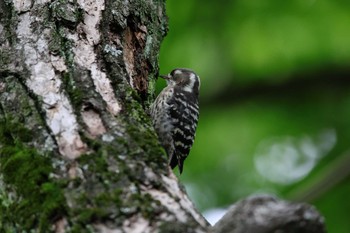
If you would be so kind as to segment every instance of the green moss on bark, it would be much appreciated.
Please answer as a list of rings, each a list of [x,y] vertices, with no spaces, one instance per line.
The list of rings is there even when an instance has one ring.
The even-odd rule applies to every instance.
[[[15,32],[12,28],[16,28],[17,20],[15,11],[13,5],[13,3],[8,1],[0,1],[0,10],[1,8],[0,15],[0,23],[3,27],[4,26],[3,30],[0,34],[0,44],[6,44],[6,41],[7,42],[12,45],[14,43],[15,39]],[[0,68],[5,64],[9,64],[9,61],[4,60],[0,59]],[[0,53],[0,57],[1,59],[1,55]],[[4,63],[1,62],[6,62]]]
[[[7,229],[16,229],[16,231],[25,231],[29,229],[37,229],[41,232],[47,232],[53,221],[64,215],[65,209],[65,200],[59,184],[51,179],[50,176],[53,172],[52,163],[49,156],[45,156],[38,153],[35,149],[25,146],[23,142],[30,139],[30,131],[23,125],[17,121],[8,121],[0,121],[0,140],[1,144],[0,153],[0,171],[2,175],[3,189],[8,193],[0,195],[0,228]]]
[[[53,1],[50,5],[51,14],[58,22],[62,22],[63,23],[69,27],[73,27],[77,25],[79,21],[83,20],[83,13],[82,9],[79,8],[77,3],[66,0],[55,0],[57,1]]]
[[[101,43],[94,47],[99,53],[98,60],[103,61],[99,64],[104,69],[114,88],[116,97],[122,106],[121,111],[116,117],[106,111],[105,103],[95,89],[90,73],[73,62],[72,42],[67,36],[67,30],[75,30],[75,26],[81,22],[83,14],[76,3],[64,0],[56,0],[47,5],[35,4],[34,14],[44,15],[45,22],[39,22],[32,25],[34,32],[40,34],[46,27],[51,29],[49,48],[51,54],[59,54],[65,58],[68,71],[62,74],[62,88],[69,98],[76,115],[81,137],[88,146],[89,154],[83,155],[73,163],[78,174],[76,178],[60,182],[53,178],[55,162],[57,158],[54,154],[43,152],[44,143],[50,129],[39,131],[45,123],[45,115],[42,109],[42,101],[33,97],[25,86],[25,79],[20,85],[10,77],[6,80],[7,88],[6,93],[10,93],[15,97],[7,98],[0,96],[1,104],[5,105],[6,121],[0,121],[0,184],[7,192],[0,192],[0,228],[26,232],[31,230],[35,231],[48,232],[52,223],[63,216],[67,219],[67,230],[71,232],[94,232],[93,223],[106,223],[118,227],[123,226],[123,221],[131,216],[140,214],[146,219],[156,219],[164,210],[161,204],[143,191],[143,187],[161,188],[160,179],[145,177],[147,172],[154,176],[168,173],[167,158],[158,141],[145,110],[153,98],[154,85],[148,83],[155,78],[158,68],[158,54],[160,43],[166,32],[166,16],[161,13],[165,7],[163,1],[106,1],[106,8],[103,12],[101,27],[103,34]],[[126,29],[132,32],[132,43],[135,47],[134,67],[137,74],[138,85],[135,91],[130,85],[129,75],[126,71],[124,58],[122,54]],[[80,112],[87,109],[92,110],[99,114],[107,131],[105,135],[92,139],[84,132],[85,124],[81,118]],[[66,174],[70,164],[70,161],[62,161],[60,171]],[[9,113],[25,113],[24,120],[8,117]],[[32,136],[36,129],[40,141]],[[16,99],[26,100],[16,102]],[[38,150],[32,149],[38,145]],[[112,138],[107,140],[104,136]],[[122,4],[122,10],[118,4]]]
[[[69,203],[76,207],[69,214],[75,232],[87,230],[86,223],[91,223],[109,222],[115,227],[120,227],[125,219],[136,214],[141,214],[144,218],[149,219],[157,218],[158,214],[162,212],[162,206],[149,195],[142,192],[142,186],[150,186],[157,187],[156,181],[149,181],[145,176],[145,168],[149,166],[142,157],[149,156],[144,150],[148,147],[152,147],[152,144],[157,142],[153,134],[149,140],[143,141],[144,145],[142,147],[141,137],[135,141],[135,138],[130,135],[131,130],[127,129],[128,136],[115,137],[112,141],[107,142],[97,139],[85,139],[89,147],[96,152],[81,156],[77,161],[81,169],[82,175],[74,180],[74,185],[69,185],[65,192],[70,198]],[[166,159],[162,157],[161,151],[156,149],[153,151],[158,160],[163,160],[164,171],[167,171]],[[153,140],[151,145],[145,144]],[[136,135],[136,128],[132,129]],[[160,165],[158,165],[157,171]]]

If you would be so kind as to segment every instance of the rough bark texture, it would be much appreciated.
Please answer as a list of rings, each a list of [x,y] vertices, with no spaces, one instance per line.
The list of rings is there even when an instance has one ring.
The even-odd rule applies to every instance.
[[[325,233],[324,220],[322,216],[312,206],[305,204],[291,203],[269,196],[253,196],[240,201],[231,207],[229,210],[212,229],[210,233]]]
[[[209,230],[207,222],[196,210],[167,164],[167,159],[159,144],[146,111],[153,98],[155,78],[158,72],[158,55],[160,44],[167,31],[167,19],[165,13],[165,2],[161,0],[37,0],[0,0],[0,232],[143,232],[205,232]]]
[[[154,92],[153,87],[158,70],[158,55],[160,44],[167,31],[167,21],[164,1],[125,0],[121,1],[65,0],[15,0],[11,1],[0,1],[0,140],[0,173],[0,230],[7,232],[97,232],[170,232],[202,232],[207,223],[196,211],[167,165],[167,159],[159,144],[148,117],[145,113]]]

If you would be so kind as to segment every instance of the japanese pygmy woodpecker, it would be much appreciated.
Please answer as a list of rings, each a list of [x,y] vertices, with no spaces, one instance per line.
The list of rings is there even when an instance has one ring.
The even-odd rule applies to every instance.
[[[151,106],[150,111],[154,127],[156,131],[161,144],[165,149],[168,155],[171,168],[179,167],[180,174],[182,173],[184,161],[188,155],[194,141],[199,115],[199,99],[200,79],[198,75],[191,70],[182,68],[172,70],[168,75],[159,75],[167,81],[167,87],[164,88]]]

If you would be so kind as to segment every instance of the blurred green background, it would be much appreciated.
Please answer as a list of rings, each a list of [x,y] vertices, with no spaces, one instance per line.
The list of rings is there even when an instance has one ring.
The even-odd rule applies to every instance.
[[[248,195],[259,193],[271,193],[285,199],[312,203],[325,217],[329,233],[350,233],[350,205],[350,13],[350,2],[345,0],[297,0],[291,1],[269,0],[219,0],[215,1],[185,0],[168,0],[166,4],[169,18],[169,32],[162,45],[160,57],[160,73],[167,73],[176,67],[186,67],[194,70],[201,76],[200,119],[195,144],[185,163],[184,171],[180,178],[199,210],[203,212],[210,209],[223,208]],[[159,92],[165,83],[160,80],[157,84]]]

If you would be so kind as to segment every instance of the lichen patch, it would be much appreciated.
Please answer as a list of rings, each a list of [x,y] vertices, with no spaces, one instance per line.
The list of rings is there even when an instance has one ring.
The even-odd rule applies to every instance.
[[[85,110],[87,111],[82,111],[82,118],[86,126],[89,134],[92,138],[96,138],[96,137],[105,133],[106,131],[106,129],[104,125],[103,124],[102,120],[99,115],[95,111],[91,110]]]
[[[30,10],[30,9],[32,5],[32,0],[14,0],[14,6],[16,10],[17,11],[21,13],[22,12],[24,12]]]
[[[55,69],[56,70],[60,72],[62,72],[67,71],[67,67],[65,63],[63,58],[59,56],[57,56],[51,55],[51,63]]]
[[[124,221],[123,227],[124,231],[124,232],[133,233],[147,233],[151,232],[151,229],[149,225],[149,221],[140,216],[136,216],[138,217],[127,219],[129,220]]]
[[[90,71],[90,74],[94,84],[96,90],[101,96],[107,105],[107,109],[112,115],[117,115],[121,109],[121,106],[116,98],[116,97],[109,79],[107,77],[106,73],[98,66],[97,55],[95,49],[95,45],[100,44],[100,33],[98,29],[99,24],[102,16],[102,10],[104,10],[104,1],[87,1],[80,0],[78,3],[85,13],[84,16],[84,23],[78,24],[78,34],[74,35],[70,35],[69,38],[73,40],[75,44],[73,51],[74,55],[74,62],[83,68]]]
[[[32,31],[31,25],[36,22],[44,20],[32,17],[29,13],[25,13],[20,16],[19,24],[16,32],[20,41],[17,47],[18,50],[23,51],[24,57],[24,62],[29,72],[29,76],[25,81],[27,86],[41,101],[45,116],[46,123],[49,128],[56,139],[60,153],[67,158],[73,159],[77,157],[86,150],[86,146],[82,141],[78,132],[78,124],[71,105],[67,97],[61,90],[61,81],[60,76],[55,73],[55,70],[62,70],[66,69],[62,59],[56,56],[52,63],[52,57],[49,53],[48,46],[48,36],[50,33],[50,29],[45,29],[42,34],[38,35]]]
[[[91,73],[97,92],[99,92],[103,99],[107,104],[107,108],[113,115],[117,115],[121,109],[121,107],[116,98],[111,84],[109,79],[106,77],[106,73],[105,73],[98,69],[97,65],[98,64],[94,63],[91,66]]]
[[[168,176],[161,175],[163,182],[165,182],[165,186],[167,190],[180,200],[181,201],[177,204],[180,205],[182,209],[186,210],[186,212],[191,214],[194,219],[203,226],[207,225],[206,221],[199,213],[195,211],[195,208],[193,204],[185,193],[180,189],[179,184],[176,177],[173,173],[169,173],[171,174],[168,178]]]
[[[147,191],[155,200],[157,200],[170,211],[172,212],[172,215],[170,216],[175,216],[175,219],[170,219],[173,220],[177,219],[175,220],[182,222],[186,222],[187,220],[186,212],[182,209],[182,206],[174,199],[175,198],[171,196],[166,192],[164,192],[154,189],[151,190]]]

